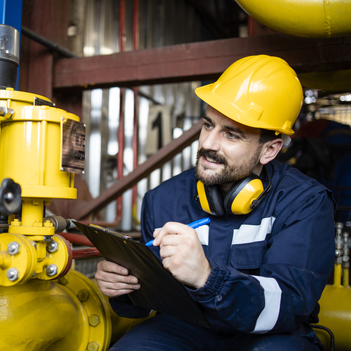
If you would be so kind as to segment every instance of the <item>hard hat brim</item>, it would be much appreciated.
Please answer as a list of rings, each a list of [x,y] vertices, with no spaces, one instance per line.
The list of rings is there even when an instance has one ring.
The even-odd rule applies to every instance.
[[[260,129],[273,130],[286,135],[293,135],[294,131],[289,127],[278,128],[278,127],[273,128],[269,125],[259,120],[259,118],[251,118],[248,113],[250,109],[248,111],[244,111],[237,107],[234,103],[230,103],[224,99],[215,92],[215,83],[212,83],[195,89],[195,92],[198,97],[210,106],[217,110],[227,117],[241,124],[251,127]],[[255,112],[255,104],[251,103],[252,107],[251,111]],[[257,113],[250,113],[255,117],[257,117]]]

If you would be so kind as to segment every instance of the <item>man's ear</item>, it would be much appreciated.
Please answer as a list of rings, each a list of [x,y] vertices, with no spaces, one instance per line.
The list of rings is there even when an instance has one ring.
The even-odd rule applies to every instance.
[[[266,164],[271,161],[277,156],[283,145],[283,142],[281,138],[277,138],[277,139],[272,140],[265,143],[262,149],[262,153],[261,155],[260,162],[262,165]]]

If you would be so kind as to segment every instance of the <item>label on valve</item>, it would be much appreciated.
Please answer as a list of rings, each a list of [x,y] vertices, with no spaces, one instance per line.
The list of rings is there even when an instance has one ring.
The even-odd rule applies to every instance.
[[[84,123],[79,122],[69,119],[63,119],[61,124],[62,146],[61,171],[63,171],[80,174],[84,174],[85,164],[85,140],[86,128]]]

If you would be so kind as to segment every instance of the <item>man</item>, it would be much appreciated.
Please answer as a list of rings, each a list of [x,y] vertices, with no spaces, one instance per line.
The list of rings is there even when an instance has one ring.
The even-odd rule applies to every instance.
[[[111,350],[300,350],[324,350],[308,322],[318,314],[318,301],[332,270],[334,255],[334,204],[329,191],[320,184],[287,165],[283,165],[274,160],[282,147],[284,138],[293,134],[292,127],[301,107],[303,96],[301,86],[293,70],[280,58],[260,55],[241,59],[229,67],[215,83],[196,89],[197,95],[208,104],[200,136],[196,169],[187,171],[165,182],[145,195],[142,212],[142,241],[146,242],[156,237],[152,249],[172,275],[185,286],[192,298],[204,307],[211,329],[201,327],[161,313],[136,326],[113,346]],[[133,305],[126,294],[140,288],[137,278],[129,275],[125,268],[110,262],[103,261],[99,264],[96,277],[99,286],[104,294],[110,297],[111,306],[119,315],[132,318],[147,316],[150,311]],[[204,210],[211,213],[211,223],[194,230],[186,224],[207,216]]]

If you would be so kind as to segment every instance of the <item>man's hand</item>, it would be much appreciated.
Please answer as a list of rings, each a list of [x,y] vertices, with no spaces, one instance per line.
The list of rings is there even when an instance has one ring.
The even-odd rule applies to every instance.
[[[127,269],[119,265],[112,262],[106,261],[100,261],[97,266],[97,271],[95,275],[95,278],[99,287],[103,294],[111,298],[117,297],[126,294],[130,293],[140,288],[140,286],[136,277],[130,275]]]
[[[204,286],[211,272],[211,267],[205,255],[201,244],[198,238],[196,231],[186,225],[174,222],[168,222],[163,227],[163,228],[154,232],[155,239],[153,245],[156,246],[160,246],[160,254],[164,267],[172,273],[177,280],[184,284],[197,288]]]

